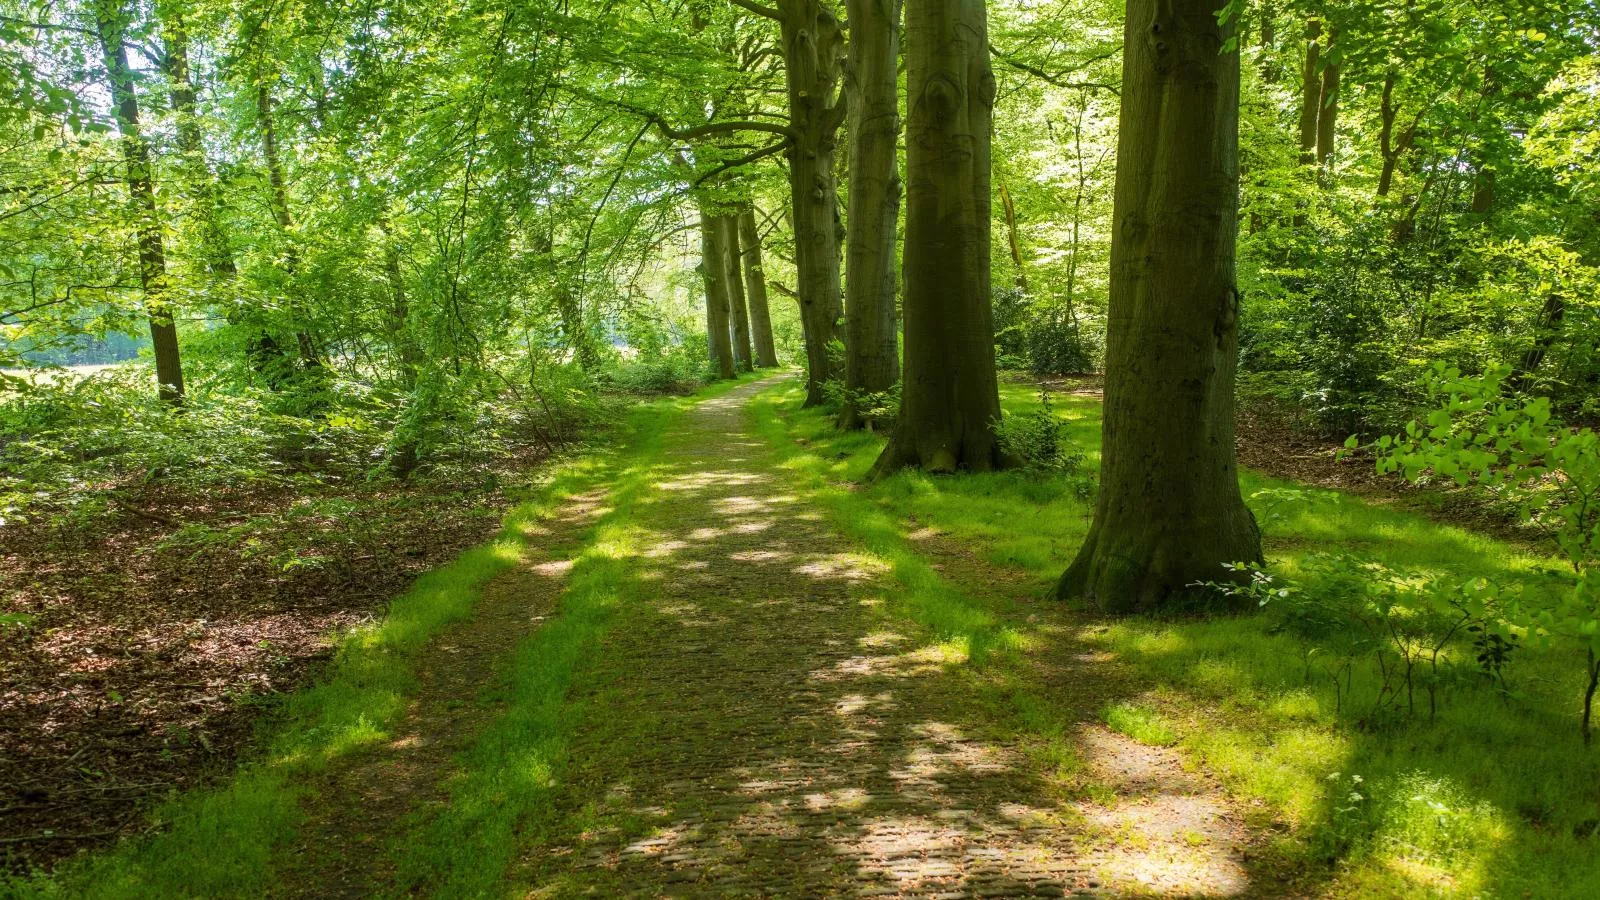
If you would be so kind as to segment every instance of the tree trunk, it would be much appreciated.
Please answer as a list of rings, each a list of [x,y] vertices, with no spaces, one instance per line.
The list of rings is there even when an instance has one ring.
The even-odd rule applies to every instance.
[[[257,113],[269,181],[271,204],[276,222],[286,237],[294,225],[288,202],[286,179],[277,141],[275,106],[268,83],[264,77],[257,87]],[[296,341],[302,365],[308,370],[317,371],[324,368],[313,336],[303,328],[296,331]],[[299,262],[297,253],[291,244],[286,257],[286,267],[291,276],[297,271]],[[290,308],[299,316],[299,305],[291,301]]]
[[[1550,350],[1561,333],[1566,310],[1565,299],[1553,288],[1546,296],[1537,324],[1535,341],[1524,353],[1508,383],[1518,392],[1528,392],[1534,385],[1537,374]]]
[[[400,250],[388,219],[386,215],[377,221],[384,238],[385,272],[391,291],[390,327],[403,385],[408,391],[416,387],[417,371],[423,360],[423,353],[411,331],[409,300],[401,264]]]
[[[1057,588],[1059,597],[1086,597],[1111,613],[1154,610],[1185,594],[1187,585],[1224,578],[1223,563],[1261,560],[1260,533],[1240,494],[1234,456],[1234,388],[1239,298],[1235,282],[1235,244],[1237,235],[1239,54],[1220,52],[1232,28],[1218,25],[1213,0],[1129,0],[1124,45],[1124,81],[1115,196],[1100,492],[1089,536]]]
[[[1311,19],[1306,24],[1302,73],[1302,91],[1298,133],[1302,163],[1308,164],[1315,161],[1315,157],[1322,96],[1322,83],[1320,69],[1320,39],[1322,31],[1321,20]]]
[[[938,472],[993,470],[1006,464],[993,430],[1000,413],[994,359],[990,256],[990,151],[995,81],[990,65],[984,0],[915,0],[906,9],[908,106],[907,139],[908,190],[904,263],[905,372],[900,413],[890,441],[873,468],[877,477],[911,465]]]
[[[846,385],[849,391],[838,424],[849,430],[867,425],[856,401],[863,395],[890,391],[900,376],[895,308],[895,246],[901,188],[898,173],[898,83],[897,64],[901,0],[849,0],[851,101],[852,107],[846,281]]]
[[[1261,21],[1259,38],[1260,56],[1260,77],[1264,84],[1273,85],[1277,84],[1279,71],[1273,54],[1276,49],[1276,22],[1277,10],[1272,2],[1264,2],[1261,7],[1260,16]]]
[[[232,279],[237,272],[230,241],[220,219],[215,183],[205,155],[203,138],[196,110],[196,94],[188,59],[188,36],[186,24],[174,4],[163,2],[160,6],[165,49],[161,65],[169,83],[171,105],[176,118],[176,143],[183,168],[189,181],[189,200],[200,226],[202,251],[206,268],[214,277]]]
[[[751,339],[751,327],[745,292],[740,251],[737,215],[719,216],[719,226],[722,230],[723,240],[723,253],[730,317],[732,348],[737,369],[742,372],[754,371],[754,364]]]
[[[1397,80],[1396,71],[1390,70],[1386,74],[1382,90],[1380,104],[1380,132],[1379,136],[1381,163],[1381,170],[1376,194],[1380,198],[1388,197],[1392,189],[1393,179],[1400,150],[1395,146],[1394,127],[1399,109],[1393,98]]]
[[[1028,281],[1024,269],[1017,218],[1014,199],[1002,180],[997,186],[1002,205],[1003,218],[1007,231],[1007,243],[1015,271],[1013,284],[1025,294],[1028,289]]]
[[[1483,168],[1478,172],[1474,185],[1474,190],[1470,208],[1472,213],[1478,215],[1486,215],[1492,211],[1497,196],[1496,189],[1496,171],[1491,168]]]
[[[841,296],[838,207],[834,165],[838,129],[846,115],[847,105],[842,95],[836,98],[843,36],[837,19],[817,0],[780,0],[779,11],[786,66],[789,122],[795,138],[788,152],[798,292],[807,357],[807,407],[824,402],[823,384],[836,375],[829,345],[840,338]]]
[[[707,328],[710,356],[719,378],[730,379],[736,376],[735,361],[731,344],[728,311],[727,269],[725,263],[724,231],[720,219],[701,208],[702,272],[706,295]]]
[[[1317,123],[1317,162],[1325,169],[1329,169],[1332,164],[1335,148],[1340,83],[1342,67],[1335,54],[1330,53],[1327,62],[1323,65]],[[1328,32],[1330,51],[1338,37],[1338,30],[1330,28]]]
[[[129,15],[120,0],[98,0],[95,8],[96,25],[121,141],[129,195],[129,207],[138,235],[139,272],[152,341],[160,401],[172,406],[182,403],[184,384],[177,335],[169,299],[162,227],[154,194],[150,150],[141,130],[138,103],[124,37]]]
[[[750,317],[753,347],[756,365],[760,367],[774,367],[778,365],[770,318],[767,285],[764,271],[759,233],[754,208],[747,204],[738,215],[738,231],[740,239],[741,267],[745,285],[746,300]]]

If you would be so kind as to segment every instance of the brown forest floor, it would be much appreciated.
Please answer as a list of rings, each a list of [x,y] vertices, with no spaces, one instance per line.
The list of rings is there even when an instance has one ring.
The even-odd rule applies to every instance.
[[[26,628],[0,627],[0,864],[14,871],[45,865],[83,849],[106,845],[138,826],[152,803],[230,771],[274,696],[305,684],[329,656],[334,635],[375,617],[417,577],[492,534],[509,499],[502,490],[461,491],[434,480],[380,489],[329,484],[192,496],[155,493],[113,507],[108,515],[67,525],[7,522],[0,532],[0,612],[34,616]],[[523,474],[532,469],[532,460],[517,460]]]
[[[1549,537],[1523,524],[1519,510],[1505,504],[1497,504],[1478,488],[1458,488],[1452,483],[1411,484],[1393,476],[1378,474],[1372,456],[1360,451],[1340,457],[1344,441],[1319,434],[1286,411],[1262,406],[1239,409],[1236,419],[1236,452],[1239,465],[1256,472],[1308,486],[1359,495],[1370,502],[1394,503],[1443,524],[1459,526],[1517,544],[1546,544]],[[1103,386],[1103,376],[1093,375],[1055,377],[1042,380],[1023,373],[1008,373],[1008,382],[1041,386],[1054,393],[1101,398]]]

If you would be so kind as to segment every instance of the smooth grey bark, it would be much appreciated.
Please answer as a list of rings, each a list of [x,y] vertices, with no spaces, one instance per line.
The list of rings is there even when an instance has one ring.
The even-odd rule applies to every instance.
[[[984,0],[917,0],[906,7],[908,116],[907,123],[907,202],[904,259],[905,372],[900,412],[890,441],[872,470],[877,477],[906,466],[938,472],[993,470],[1008,463],[993,432],[1000,413],[994,358],[990,255],[990,152],[995,80],[991,68]]]
[[[750,317],[752,342],[756,365],[760,367],[776,367],[778,363],[772,329],[767,284],[764,270],[760,237],[753,206],[745,205],[738,215],[738,230],[740,245],[741,267],[745,285],[746,301]]]
[[[732,348],[737,369],[742,372],[752,371],[754,367],[750,319],[747,306],[739,245],[738,220],[737,215],[724,215],[719,217],[719,223],[723,236],[723,261],[729,307]]]
[[[730,379],[736,376],[735,362],[730,338],[724,240],[725,236],[720,219],[702,208],[700,225],[702,248],[701,268],[706,296],[707,329],[710,357],[719,378]]]
[[[1220,52],[1232,28],[1219,26],[1214,0],[1128,0],[1111,266],[1101,480],[1094,521],[1084,544],[1057,588],[1059,597],[1085,597],[1111,613],[1155,610],[1183,597],[1194,583],[1225,578],[1224,563],[1261,561],[1260,533],[1240,494],[1234,455],[1234,395],[1239,297],[1235,281],[1238,193],[1239,54]]]
[[[845,380],[848,392],[839,420],[840,428],[853,429],[869,425],[856,400],[867,394],[888,392],[900,378],[895,306],[895,249],[901,190],[898,169],[899,102],[897,65],[901,0],[847,0],[850,29],[848,84],[851,96],[848,215],[845,294],[846,326]]]
[[[798,293],[807,356],[806,407],[824,402],[824,384],[837,375],[829,345],[841,339],[842,297],[840,271],[840,228],[835,167],[837,133],[847,114],[847,98],[838,91],[843,33],[835,16],[818,0],[779,0],[777,5],[786,70],[789,125],[793,140],[787,152]]]
[[[125,40],[128,12],[119,0],[98,0],[95,7],[95,23],[118,127],[129,192],[129,208],[138,237],[139,274],[152,341],[160,401],[174,406],[183,402],[184,384],[178,340],[169,298],[164,245],[158,207],[154,195],[150,148],[141,129],[139,107]]]

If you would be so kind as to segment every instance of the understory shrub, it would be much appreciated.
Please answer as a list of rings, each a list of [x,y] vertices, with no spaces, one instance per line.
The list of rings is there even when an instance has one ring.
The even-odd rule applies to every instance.
[[[1067,423],[1057,417],[1048,390],[1041,389],[1039,406],[1027,413],[1002,415],[995,425],[996,436],[1003,451],[1021,462],[1026,470],[1035,473],[1074,476],[1079,496],[1088,496],[1093,490],[1092,476],[1082,472],[1085,454],[1073,445],[1069,436]]]

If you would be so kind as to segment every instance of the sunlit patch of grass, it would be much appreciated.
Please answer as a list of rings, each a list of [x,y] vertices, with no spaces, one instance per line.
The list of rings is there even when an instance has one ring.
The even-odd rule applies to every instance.
[[[181,795],[155,812],[153,837],[127,841],[112,850],[66,864],[50,876],[0,880],[0,895],[22,897],[258,897],[270,893],[276,857],[289,846],[303,818],[304,780],[348,754],[387,739],[418,685],[414,662],[429,641],[469,617],[484,585],[519,561],[525,536],[562,498],[620,478],[649,479],[649,470],[638,461],[653,453],[669,420],[699,399],[731,390],[736,384],[724,382],[693,397],[642,405],[631,414],[628,450],[601,450],[557,464],[533,497],[506,514],[500,533],[487,544],[465,551],[453,563],[420,577],[410,591],[394,601],[381,623],[345,634],[326,677],[289,697],[268,727],[260,753],[221,787]],[[535,732],[552,717],[550,699],[564,693],[562,656],[530,659],[521,651],[513,666],[528,715],[527,733]],[[547,742],[520,747],[504,771],[508,785],[522,789],[548,784],[560,753]],[[597,626],[593,618],[557,616],[536,634],[554,633],[553,644],[574,655]],[[606,594],[593,571],[586,579],[575,575],[572,590]],[[597,547],[621,548],[618,538],[602,530]]]
[[[1111,729],[1144,744],[1152,746],[1169,746],[1177,742],[1178,736],[1170,723],[1154,709],[1146,705],[1127,701],[1119,701],[1107,705],[1101,712],[1101,719]]]
[[[1328,866],[1315,880],[1339,896],[1600,896],[1600,756],[1581,746],[1576,720],[1579,672],[1570,649],[1519,648],[1511,666],[1512,698],[1472,678],[1450,685],[1432,722],[1425,706],[1411,716],[1372,716],[1380,680],[1368,654],[1346,670],[1339,656],[1274,627],[1271,613],[1230,618],[1173,620],[1132,617],[1085,630],[1090,642],[1118,657],[1159,688],[1160,706],[1180,734],[1179,747],[1227,781],[1249,823],[1278,835],[1272,851],[1288,865]],[[1330,552],[1381,564],[1405,577],[1484,578],[1521,586],[1527,602],[1539,603],[1563,588],[1564,572],[1548,557],[1394,507],[1245,472],[1240,485],[1263,527],[1271,571],[1296,579],[1309,592],[1325,588],[1310,556]],[[892,524],[939,532],[990,562],[1024,573],[1040,597],[1051,588],[1085,536],[1093,510],[1066,479],[1007,473],[937,477],[907,472],[849,493],[835,517],[872,516],[870,531]],[[765,437],[786,449],[783,465],[829,485],[861,479],[882,445],[882,437],[833,433],[823,415],[797,411],[798,399],[788,387],[769,391],[754,416]],[[1016,719],[1039,755],[1071,742],[1050,719],[1062,711],[996,673],[990,695]],[[1098,467],[1099,403],[1093,397],[1055,397],[1055,407],[1089,472]],[[1037,394],[1025,385],[1002,386],[1002,406],[1017,413],[1037,407]],[[1344,812],[1353,775],[1362,777],[1362,808]],[[901,573],[917,565],[888,553]],[[1025,646],[1029,632],[1021,629],[1009,647]],[[1079,793],[1112,792],[1088,783]]]

